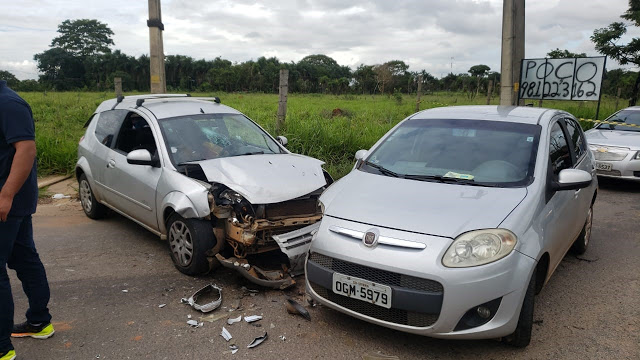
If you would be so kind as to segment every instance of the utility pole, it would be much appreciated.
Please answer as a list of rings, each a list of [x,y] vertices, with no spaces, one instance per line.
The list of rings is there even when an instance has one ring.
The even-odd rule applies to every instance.
[[[453,67],[453,63],[454,57],[451,57],[451,64],[450,62],[451,70],[452,75],[453,73],[452,69]]]
[[[166,88],[165,67],[163,47],[163,38],[162,31],[165,29],[161,19],[161,7],[160,0],[148,0],[149,18],[146,25],[149,27],[150,49],[150,83],[151,93],[163,94],[166,93]]]
[[[416,110],[414,111],[418,112],[420,109],[421,96],[422,90],[423,76],[421,73],[418,77],[417,92],[416,106]]]
[[[114,85],[115,93],[116,97],[122,96],[122,79],[119,77],[115,77],[114,80]]]
[[[516,105],[517,98],[517,94],[519,90],[519,81],[521,62],[524,57],[525,31],[525,0],[504,0],[503,5],[502,44],[501,69],[501,80],[500,105]]]

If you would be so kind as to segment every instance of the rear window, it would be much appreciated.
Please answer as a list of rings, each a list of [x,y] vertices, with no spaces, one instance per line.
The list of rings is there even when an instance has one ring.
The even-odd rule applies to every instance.
[[[108,147],[112,147],[115,135],[119,130],[123,121],[127,114],[127,110],[111,110],[100,113],[98,118],[95,130],[95,134],[99,142]]]

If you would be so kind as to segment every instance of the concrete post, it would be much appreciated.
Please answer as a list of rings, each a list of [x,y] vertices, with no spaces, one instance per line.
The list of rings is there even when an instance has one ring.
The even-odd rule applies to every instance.
[[[150,48],[150,77],[151,93],[157,93],[162,94],[166,93],[166,88],[165,67],[163,47],[163,37],[162,32],[164,29],[161,18],[161,7],[160,0],[148,0],[149,14],[149,20],[146,22],[149,28]]]
[[[525,12],[524,4],[525,0],[504,0],[503,7],[502,40],[501,71],[501,80],[500,105],[515,105],[519,88],[519,78],[521,61],[524,57],[524,38],[525,20],[524,16]]]
[[[491,79],[490,78],[488,82],[487,95],[487,100],[486,104],[489,105],[491,104],[491,100],[493,88],[493,80]]]
[[[619,102],[621,94],[621,90],[622,90],[619,86],[617,89],[617,95],[615,104],[615,108],[613,108],[617,111],[619,108]]]
[[[422,92],[423,75],[419,75],[418,78],[417,96],[416,105],[416,112],[420,111],[421,94]]]
[[[279,94],[279,99],[277,117],[277,122],[276,126],[277,134],[280,135],[285,123],[287,107],[288,85],[288,76],[289,72],[285,69],[280,69]]]
[[[119,77],[115,77],[114,79],[114,83],[115,93],[116,97],[122,96],[122,79]]]

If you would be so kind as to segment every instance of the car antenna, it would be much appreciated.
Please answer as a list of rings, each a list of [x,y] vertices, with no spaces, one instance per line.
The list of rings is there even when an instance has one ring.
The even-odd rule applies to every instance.
[[[145,99],[137,99],[136,102],[136,108],[140,107],[145,101]]]
[[[200,107],[200,112],[203,114],[205,114],[204,110],[201,108]]]
[[[215,103],[219,103],[217,104],[221,103],[221,101],[219,97],[214,97],[213,99]]]
[[[111,109],[111,110],[115,109],[115,108],[118,104],[122,102],[125,97],[122,95],[118,95],[116,99],[116,103],[114,105]]]

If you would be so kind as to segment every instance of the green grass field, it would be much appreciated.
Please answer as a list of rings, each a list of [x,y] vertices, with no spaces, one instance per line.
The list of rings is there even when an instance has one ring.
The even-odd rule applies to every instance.
[[[318,158],[326,162],[325,168],[336,178],[345,175],[353,165],[353,154],[360,149],[367,149],[393,126],[415,111],[415,96],[404,95],[401,102],[392,96],[290,94],[288,98],[288,109],[285,127],[283,133],[289,140],[288,148],[292,151]],[[78,141],[84,133],[83,125],[102,101],[114,97],[112,93],[58,92],[39,93],[27,92],[19,94],[31,105],[36,123],[39,175],[72,173],[76,161]],[[231,93],[214,95],[221,97],[223,103],[239,110],[275,135],[278,94],[247,94]],[[447,105],[486,104],[486,96],[479,96],[472,99],[463,93],[438,93],[422,96],[420,110]],[[577,117],[591,118],[595,116],[596,102],[545,101],[542,106],[566,110]],[[615,99],[603,97],[600,113],[601,120],[615,111]],[[626,107],[626,102],[621,99],[619,107]],[[212,96],[215,94],[192,94],[196,96]],[[498,104],[498,97],[492,99],[492,104]],[[582,122],[585,128],[590,127],[590,123]]]

